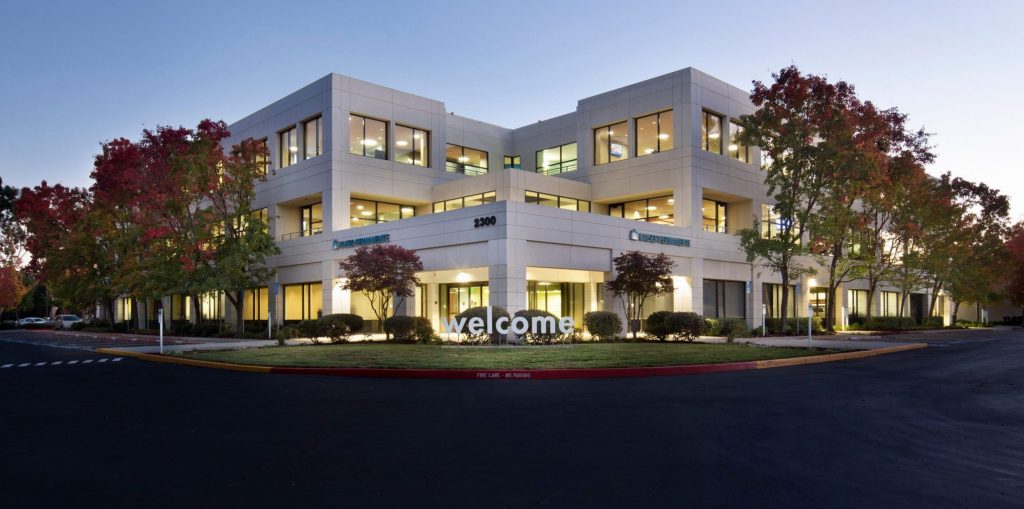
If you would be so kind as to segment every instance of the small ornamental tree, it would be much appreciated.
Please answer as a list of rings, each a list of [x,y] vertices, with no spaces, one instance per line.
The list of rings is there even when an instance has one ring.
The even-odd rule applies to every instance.
[[[423,264],[415,251],[394,244],[380,244],[372,246],[360,246],[354,253],[339,263],[339,267],[345,274],[346,281],[343,288],[348,290],[362,292],[369,300],[373,313],[382,324],[390,316],[393,302],[396,306],[401,306],[405,298],[413,296],[418,279],[416,273],[423,270]]]
[[[643,316],[643,305],[649,297],[669,293],[674,290],[670,272],[675,264],[669,257],[662,253],[655,255],[648,255],[635,251],[624,253],[613,259],[616,275],[615,279],[607,283],[607,288],[612,294],[621,299],[634,340],[636,336],[640,320]]]

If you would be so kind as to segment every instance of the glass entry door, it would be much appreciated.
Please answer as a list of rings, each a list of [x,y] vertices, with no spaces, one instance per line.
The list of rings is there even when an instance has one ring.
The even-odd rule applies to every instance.
[[[442,294],[441,305],[442,306],[441,313],[448,321],[452,320],[454,316],[470,308],[489,305],[489,289],[487,283],[468,283],[466,284],[442,284],[440,289]]]

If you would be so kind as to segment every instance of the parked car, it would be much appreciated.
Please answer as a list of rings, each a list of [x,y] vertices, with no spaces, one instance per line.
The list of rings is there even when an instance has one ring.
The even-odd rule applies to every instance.
[[[18,327],[25,327],[31,325],[44,325],[48,322],[42,318],[34,317],[27,317],[19,320],[17,322]]]
[[[74,323],[78,323],[84,321],[76,315],[57,315],[55,323],[57,329],[70,329]]]

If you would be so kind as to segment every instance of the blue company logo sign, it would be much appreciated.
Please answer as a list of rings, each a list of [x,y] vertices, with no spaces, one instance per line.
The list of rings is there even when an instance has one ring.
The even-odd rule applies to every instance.
[[[690,240],[681,238],[656,235],[640,232],[635,229],[629,231],[629,239],[635,241],[678,246],[685,247],[690,247]]]
[[[386,243],[390,242],[390,234],[383,234],[346,240],[332,240],[332,249],[335,250],[373,244]]]

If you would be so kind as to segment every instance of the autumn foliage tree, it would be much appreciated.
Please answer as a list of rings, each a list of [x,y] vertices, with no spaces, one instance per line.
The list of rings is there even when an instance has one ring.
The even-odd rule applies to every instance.
[[[1008,298],[1012,303],[1022,308],[1022,315],[1024,315],[1024,222],[1019,222],[1010,231],[1005,246],[1005,250],[1010,261],[1008,279],[1005,292]]]
[[[613,259],[616,277],[605,285],[608,291],[620,299],[627,316],[634,339],[636,339],[640,321],[644,316],[644,305],[648,298],[673,292],[674,288],[671,273],[675,263],[665,254],[648,255],[637,251],[632,251],[621,254]]]
[[[405,298],[413,296],[418,280],[416,273],[423,270],[423,265],[416,252],[394,244],[378,244],[378,245],[358,247],[353,254],[338,263],[346,279],[342,289],[360,292],[364,294],[370,302],[373,313],[381,324],[391,315],[393,302],[397,308],[401,306]]]

